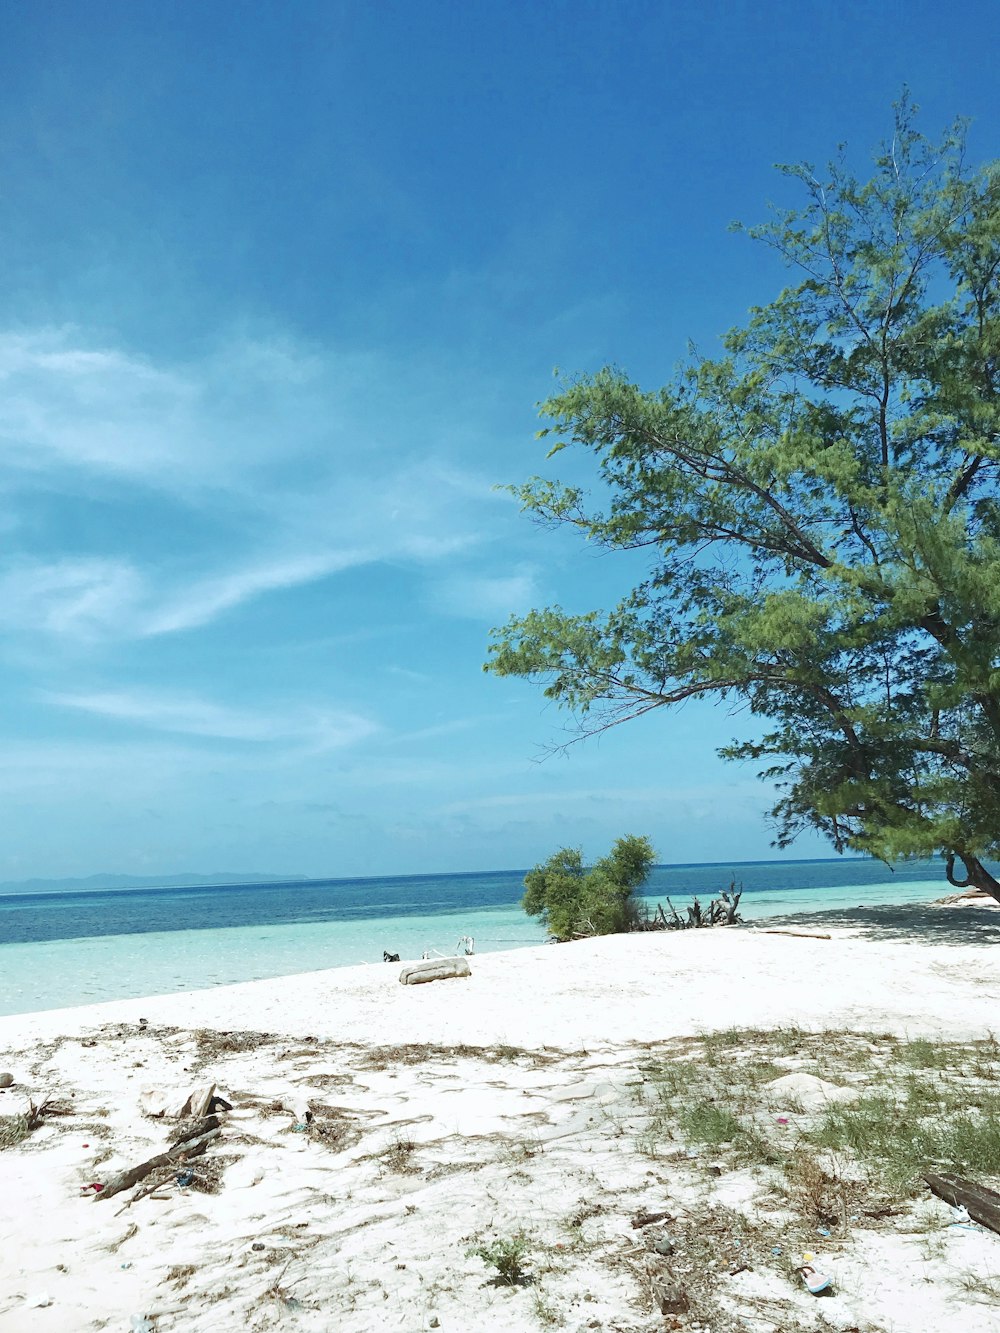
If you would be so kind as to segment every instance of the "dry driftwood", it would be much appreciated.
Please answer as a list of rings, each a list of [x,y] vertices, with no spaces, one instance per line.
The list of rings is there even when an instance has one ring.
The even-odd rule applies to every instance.
[[[219,1116],[215,1114],[205,1116],[198,1120],[183,1127],[177,1127],[176,1132],[170,1137],[171,1147],[199,1138],[214,1129],[220,1129],[222,1123]]]
[[[682,917],[674,907],[668,896],[667,901],[671,914],[669,920],[664,913],[662,907],[658,904],[658,918],[653,919],[667,929],[693,929],[735,924],[741,920],[737,911],[743,888],[737,890],[734,882],[728,891],[721,891],[718,897],[710,901],[707,909],[702,907],[699,898],[695,896],[692,903],[686,910],[686,916]]]
[[[105,1182],[103,1190],[94,1196],[98,1200],[110,1198],[142,1180],[154,1170],[177,1163],[202,1154],[210,1143],[220,1136],[222,1130],[217,1127],[197,1137],[186,1139],[176,1144],[163,1153],[157,1155],[136,1166],[119,1173]]]
[[[639,1229],[660,1221],[672,1221],[673,1217],[671,1213],[665,1211],[653,1212],[640,1211],[635,1214],[630,1222],[633,1229]]]
[[[829,940],[833,938],[830,934],[779,929],[768,929],[760,932],[766,934],[791,936],[801,938]]]
[[[178,1118],[186,1118],[199,1119],[208,1114],[215,1095],[215,1083],[193,1089],[181,1106],[175,1113]]]
[[[924,1180],[935,1195],[954,1207],[964,1207],[972,1220],[1000,1234],[1000,1194],[969,1179],[949,1174],[925,1174]]]
[[[399,983],[409,985],[419,984],[444,979],[471,977],[471,969],[467,959],[463,956],[444,958],[427,960],[404,967],[399,976]]]

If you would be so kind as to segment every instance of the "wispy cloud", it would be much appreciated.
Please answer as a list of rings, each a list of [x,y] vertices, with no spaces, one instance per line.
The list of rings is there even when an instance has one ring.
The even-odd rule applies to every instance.
[[[512,614],[525,611],[538,602],[540,594],[535,569],[521,565],[513,572],[496,575],[455,574],[433,581],[430,586],[428,596],[433,609],[445,614],[495,623]]]
[[[531,812],[542,805],[568,809],[593,804],[604,808],[610,805],[628,805],[636,809],[651,806],[659,812],[681,804],[710,802],[714,809],[721,800],[730,806],[747,801],[757,805],[761,798],[761,784],[750,779],[675,787],[601,787],[572,789],[556,788],[550,791],[531,790],[514,793],[499,793],[451,802],[441,808],[444,815],[503,810]]]
[[[364,552],[343,551],[294,557],[253,565],[194,582],[174,592],[159,606],[139,618],[136,631],[143,636],[152,636],[196,628],[212,621],[224,612],[263,594],[311,583],[364,561]]]
[[[63,328],[0,334],[0,484],[11,494],[26,493],[34,506],[30,547],[0,568],[0,621],[9,629],[31,630],[82,641],[147,637],[196,629],[263,595],[315,582],[354,567],[386,560],[432,565],[484,541],[486,516],[500,511],[484,477],[464,470],[427,447],[435,412],[394,365],[379,356],[319,350],[284,337],[234,337],[194,363],[161,365],[114,347],[96,345],[78,330]],[[91,506],[96,498],[108,513],[103,528],[87,524],[85,550],[70,544],[81,528],[61,522],[66,506]],[[156,519],[138,533],[135,519],[152,500],[162,507]],[[394,403],[402,395],[413,405],[403,437]],[[43,525],[49,525],[49,552],[40,554]]]
[[[14,560],[0,575],[0,623],[7,631],[34,630],[77,639],[87,639],[134,619],[137,607],[145,593],[144,578],[128,560],[85,557],[40,561]]]
[[[374,734],[379,728],[371,720],[356,713],[327,708],[255,711],[241,710],[193,695],[172,695],[155,692],[95,691],[91,692],[46,692],[42,697],[47,702],[109,720],[156,731],[215,739],[261,744],[291,742],[318,750],[341,748],[358,742]]]

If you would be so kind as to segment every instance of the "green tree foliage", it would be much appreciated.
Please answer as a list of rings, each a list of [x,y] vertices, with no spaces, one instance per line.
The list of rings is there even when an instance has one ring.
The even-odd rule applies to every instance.
[[[714,698],[763,718],[764,734],[725,748],[729,758],[764,760],[763,775],[779,783],[778,844],[784,846],[803,828],[820,829],[839,849],[856,848],[886,859],[943,853],[950,882],[1000,890],[983,861],[1000,854],[1000,318],[1000,164],[969,170],[960,123],[935,145],[917,131],[906,98],[896,108],[895,134],[875,157],[872,179],[859,182],[840,160],[821,175],[809,165],[780,168],[803,192],[803,204],[748,233],[777,251],[794,271],[794,282],[725,337],[723,356],[693,364],[665,389],[646,393],[615,368],[573,382],[541,407],[556,452],[572,444],[597,456],[604,498],[536,477],[517,491],[526,510],[543,523],[575,526],[592,544],[648,555],[648,576],[608,613],[537,610],[493,632],[487,671],[544,680],[547,695],[576,712],[584,735],[696,696]]]
[[[625,836],[614,843],[610,854],[588,869],[583,868],[581,849],[561,849],[526,875],[522,905],[529,915],[538,916],[550,934],[561,940],[626,931],[634,927],[638,919],[638,908],[633,896],[644,884],[655,862],[655,852],[646,837]]]

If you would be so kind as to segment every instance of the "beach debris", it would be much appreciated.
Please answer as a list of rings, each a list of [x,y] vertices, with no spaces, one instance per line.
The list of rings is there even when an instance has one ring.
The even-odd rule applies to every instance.
[[[0,1149],[14,1147],[25,1139],[49,1117],[70,1115],[74,1113],[74,1108],[69,1104],[47,1099],[37,1103],[29,1098],[24,1101],[22,1110],[17,1113],[0,1115]]]
[[[307,1099],[299,1097],[283,1099],[280,1104],[280,1109],[294,1115],[296,1120],[296,1128],[304,1128],[313,1120],[313,1113]]]
[[[261,1242],[255,1242],[251,1244],[251,1249],[256,1252],[262,1252],[266,1249],[266,1245]]]
[[[821,940],[832,940],[832,935],[826,933],[808,932],[784,929],[765,929],[761,933],[769,935],[781,935],[802,938]]]
[[[129,1325],[131,1333],[155,1333],[155,1327],[151,1319],[147,1315],[133,1314],[130,1318],[130,1323]]]
[[[738,890],[734,880],[727,891],[721,891],[718,897],[710,901],[707,909],[703,908],[696,895],[683,917],[679,914],[668,897],[666,901],[671,913],[670,919],[666,916],[661,905],[657,904],[657,912],[648,923],[647,929],[671,929],[684,930],[736,924],[742,920],[737,911],[742,892],[742,884]]]
[[[195,1178],[194,1173],[188,1170],[177,1172],[175,1178],[179,1187],[187,1187],[191,1185]]]
[[[952,906],[960,904],[980,904],[995,907],[997,902],[987,890],[974,887],[970,887],[960,892],[931,901],[930,906]]]
[[[387,951],[383,951],[383,962],[397,963],[401,961],[399,953],[391,953]]]
[[[140,1091],[138,1102],[140,1110],[144,1116],[151,1118],[162,1118],[167,1114],[169,1103],[169,1094],[160,1089],[148,1088]]]
[[[668,1234],[664,1233],[656,1238],[653,1242],[653,1248],[656,1253],[662,1256],[669,1256],[673,1254],[675,1249],[675,1245],[672,1239]]]
[[[969,1179],[948,1173],[944,1174],[926,1174],[924,1179],[930,1190],[954,1209],[965,1209],[967,1217],[994,1232],[1000,1234],[1000,1194]]]
[[[38,1292],[28,1297],[28,1305],[33,1308],[47,1308],[53,1304],[53,1298],[46,1292]]]
[[[6,1089],[12,1087],[15,1081],[13,1075],[9,1072],[5,1071],[0,1073],[0,1088]]]
[[[652,1299],[662,1314],[677,1314],[686,1311],[689,1303],[683,1288],[668,1274],[660,1274],[652,1277],[650,1283]]]
[[[816,1268],[813,1263],[814,1256],[808,1252],[803,1255],[803,1262],[799,1267],[799,1271],[807,1288],[811,1294],[818,1295],[830,1289],[832,1285],[830,1277]]]
[[[179,1103],[175,1094],[152,1088],[144,1089],[139,1095],[139,1105],[143,1114],[151,1118],[168,1118],[182,1120],[198,1120],[210,1114],[232,1110],[232,1102],[216,1088],[215,1083],[189,1090]]]
[[[406,985],[420,984],[445,979],[471,977],[471,968],[465,956],[457,956],[449,958],[433,959],[405,966],[399,976],[400,983]]]
[[[220,1136],[221,1130],[218,1126],[199,1136],[183,1140],[177,1143],[166,1151],[151,1158],[112,1177],[104,1183],[101,1192],[96,1196],[100,1199],[109,1198],[143,1180],[154,1171],[202,1154],[211,1143]]]
[[[215,1129],[221,1128],[222,1122],[218,1114],[212,1114],[193,1121],[187,1121],[183,1125],[175,1127],[173,1134],[169,1138],[169,1144],[173,1146],[182,1142],[197,1138]]]
[[[216,1084],[212,1083],[192,1090],[175,1113],[178,1118],[187,1118],[198,1119],[208,1114],[215,1092]]]
[[[654,1223],[665,1221],[669,1222],[673,1220],[672,1214],[667,1211],[647,1212],[641,1209],[631,1218],[631,1225],[633,1229],[638,1229],[643,1228]]]

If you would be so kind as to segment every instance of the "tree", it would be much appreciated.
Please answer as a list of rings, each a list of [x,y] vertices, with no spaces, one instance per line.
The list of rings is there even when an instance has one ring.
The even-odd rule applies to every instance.
[[[582,936],[601,935],[629,930],[637,923],[638,911],[633,896],[646,881],[655,862],[655,852],[646,837],[626,836],[615,842],[609,855],[585,871],[580,849],[563,848],[527,874],[522,905],[529,915],[539,916],[549,933],[563,941]]]
[[[804,828],[819,829],[840,850],[854,848],[887,860],[942,853],[949,882],[985,889],[1000,901],[1000,884],[983,862],[1000,854],[1000,405],[1000,164],[969,170],[960,121],[935,146],[918,132],[906,97],[896,107],[894,138],[876,154],[872,179],[860,183],[840,158],[821,179],[810,165],[779,168],[804,192],[803,204],[748,232],[783,256],[797,280],[723,339],[724,355],[692,364],[666,389],[646,393],[615,368],[569,382],[541,408],[555,453],[571,444],[594,453],[604,500],[539,477],[516,489],[524,508],[541,523],[575,526],[591,543],[648,555],[648,576],[609,613],[536,610],[493,632],[487,671],[544,680],[547,695],[576,713],[582,735],[700,696],[763,718],[767,730],[723,749],[725,757],[766,761],[761,775],[778,783],[776,845],[785,846]]]

